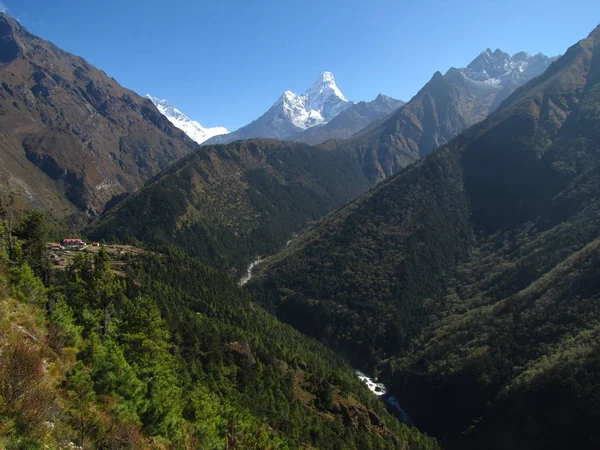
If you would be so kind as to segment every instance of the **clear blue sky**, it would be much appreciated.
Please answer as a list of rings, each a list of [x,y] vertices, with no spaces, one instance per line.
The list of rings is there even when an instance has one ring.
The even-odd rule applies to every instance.
[[[99,0],[0,0],[0,9],[5,8],[32,32],[87,60],[118,80],[123,85],[143,95],[147,93],[170,100],[176,107],[205,126],[224,125],[232,131],[258,117],[287,89],[302,93],[322,71],[333,71],[339,87],[349,100],[372,100],[379,92],[408,101],[437,69],[444,72],[451,66],[463,67],[485,48],[500,48],[512,54],[520,50],[551,55],[562,53],[571,45],[588,34],[600,21],[600,0],[465,0],[461,1],[433,0],[215,0],[211,1]]]

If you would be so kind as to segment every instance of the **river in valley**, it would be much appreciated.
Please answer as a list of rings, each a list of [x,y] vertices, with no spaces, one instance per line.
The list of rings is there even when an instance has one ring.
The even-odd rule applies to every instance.
[[[358,377],[361,381],[367,385],[367,386],[375,395],[380,396],[384,395],[387,391],[385,386],[381,383],[376,382],[366,375],[360,371],[356,370],[355,372]]]
[[[402,409],[396,397],[395,396],[387,395],[387,388],[383,383],[377,382],[359,370],[356,370],[355,372],[360,381],[364,383],[374,395],[378,396],[385,403],[389,410],[393,410],[400,421],[412,426],[412,420],[406,411]],[[241,287],[248,283],[252,278],[254,269],[261,263],[265,261],[265,258],[258,258],[250,264],[248,268],[245,276],[241,278],[238,284]]]
[[[253,273],[254,268],[265,260],[264,258],[258,258],[250,264],[247,270],[247,274],[243,277],[242,277],[238,283],[240,287],[245,285],[246,284],[251,280]]]

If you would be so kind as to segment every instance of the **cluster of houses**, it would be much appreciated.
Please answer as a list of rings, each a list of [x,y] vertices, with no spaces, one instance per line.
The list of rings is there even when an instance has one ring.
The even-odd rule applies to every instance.
[[[87,246],[86,242],[78,238],[65,238],[67,239],[63,239],[62,243],[64,247],[78,247],[82,248]]]
[[[88,244],[81,239],[77,238],[67,238],[63,239],[62,243],[50,243],[50,250],[64,250],[67,248],[80,248],[78,249],[85,248]],[[101,243],[93,242],[90,244],[94,247],[99,247]]]

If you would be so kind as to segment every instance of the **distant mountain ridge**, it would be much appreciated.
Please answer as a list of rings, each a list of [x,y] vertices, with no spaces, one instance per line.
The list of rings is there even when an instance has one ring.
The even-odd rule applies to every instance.
[[[541,53],[531,56],[526,52],[521,51],[511,56],[507,53],[499,49],[497,49],[493,52],[488,48],[477,57],[465,69],[460,69],[464,75],[476,81],[482,81],[494,84],[500,84],[504,83],[508,80],[513,80],[522,82],[527,81],[540,73],[548,66],[550,62],[557,58],[551,58]]]
[[[370,124],[390,114],[406,103],[403,101],[394,99],[379,93],[376,99],[370,102],[359,102],[354,104],[340,113],[329,122],[320,126],[316,126],[308,129],[292,137],[292,140],[309,144],[315,145],[331,139],[347,139],[362,130]]]
[[[329,147],[340,146],[353,148],[364,161],[366,175],[375,182],[392,175],[451,139],[472,125],[484,119],[518,87],[542,73],[556,59],[540,54],[531,57],[523,51],[511,57],[500,50],[492,52],[488,49],[480,54],[464,69],[451,68],[443,75],[438,71],[410,101],[382,122],[375,122],[348,140],[328,144]]]
[[[210,144],[223,144],[242,139],[265,138],[287,139],[309,128],[327,123],[344,110],[350,107],[353,103],[348,101],[337,86],[333,74],[329,72],[323,72],[307,90],[304,94],[299,95],[288,90],[284,92],[267,112],[253,122],[227,135],[214,137],[205,143]]]
[[[430,151],[435,141],[425,142],[436,131],[435,127],[422,129],[416,122],[421,111],[434,115],[448,139],[455,136],[472,121],[484,119],[497,93],[503,88],[497,84],[471,80],[454,68],[446,77],[438,73],[409,104],[396,108],[401,102],[382,95],[373,101],[354,104],[340,113],[327,124],[305,130],[307,139],[329,139],[323,131],[341,133],[368,123],[364,132],[348,140],[333,139],[312,148],[302,144],[261,139],[236,142],[225,146],[205,144],[199,154],[184,159],[153,179],[142,189],[93,224],[89,231],[97,239],[115,236],[124,241],[133,239],[160,245],[175,245],[198,259],[235,275],[259,255],[266,255],[282,247],[296,231],[367,190],[380,180],[395,173],[421,156],[418,145],[415,152],[404,152],[398,143],[419,132],[423,135],[420,146]],[[401,136],[389,146],[389,166],[382,164],[387,156],[378,146],[380,141],[369,141],[374,129],[382,141],[397,133]],[[397,123],[398,118],[414,120]],[[372,170],[378,165],[386,170]],[[433,102],[436,108],[426,109]],[[449,111],[443,110],[444,101]],[[447,115],[457,122],[448,121]],[[165,207],[166,197],[170,207]]]
[[[168,100],[164,99],[159,99],[147,94],[146,97],[151,100],[161,113],[175,126],[186,133],[191,139],[200,144],[214,136],[230,133],[225,127],[217,127],[205,128],[200,123],[189,118],[179,110],[172,106]]]

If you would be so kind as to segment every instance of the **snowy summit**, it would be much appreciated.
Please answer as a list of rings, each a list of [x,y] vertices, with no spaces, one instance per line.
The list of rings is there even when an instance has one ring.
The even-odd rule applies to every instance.
[[[536,55],[531,56],[525,52],[519,52],[512,56],[498,49],[493,52],[488,48],[469,64],[466,69],[461,69],[464,76],[472,80],[484,82],[490,84],[503,84],[512,81],[522,84],[532,78],[542,73],[555,58],[550,58],[540,53]]]
[[[326,123],[351,105],[336,85],[334,77],[331,72],[323,72],[305,93],[301,95],[296,94],[290,91],[286,91],[273,106],[273,108],[281,108],[285,116],[298,128],[305,129]]]
[[[200,144],[209,139],[215,136],[230,133],[227,129],[223,127],[204,128],[199,122],[192,120],[180,111],[174,107],[165,99],[159,99],[147,94],[146,97],[151,100],[160,112],[175,126],[184,132],[193,140]]]
[[[297,94],[291,91],[285,91],[271,107],[270,109],[253,122],[225,136],[221,136],[211,139],[208,143],[215,143],[225,144],[239,139],[264,138],[290,139],[307,129],[326,124],[340,113],[354,104],[347,100],[339,89],[331,72],[323,72],[303,94]]]

